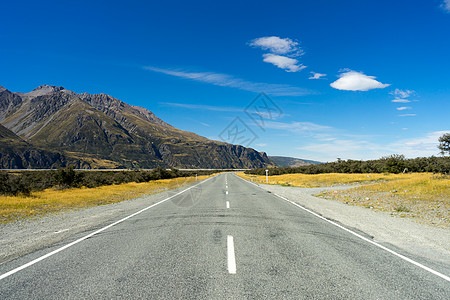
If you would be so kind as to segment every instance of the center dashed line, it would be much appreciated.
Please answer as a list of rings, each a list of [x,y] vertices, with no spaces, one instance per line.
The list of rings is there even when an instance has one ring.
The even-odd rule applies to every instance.
[[[226,201],[226,208],[229,209],[230,208],[230,204],[229,201]]]
[[[236,265],[235,256],[234,243],[233,236],[229,235],[227,237],[227,244],[228,264],[228,270],[230,274],[236,274]]]

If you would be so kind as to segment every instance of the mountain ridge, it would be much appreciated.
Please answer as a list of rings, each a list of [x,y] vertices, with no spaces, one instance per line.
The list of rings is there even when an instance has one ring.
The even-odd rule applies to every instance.
[[[178,129],[160,119],[148,109],[131,105],[106,94],[75,93],[60,86],[42,85],[27,93],[14,93],[4,88],[0,90],[0,124],[22,138],[28,143],[42,149],[51,149],[64,155],[69,163],[74,163],[79,167],[91,168],[98,167],[93,161],[104,162],[115,167],[136,168],[170,167],[183,168],[245,168],[264,167],[273,165],[265,153],[241,146],[210,140],[194,133]]]

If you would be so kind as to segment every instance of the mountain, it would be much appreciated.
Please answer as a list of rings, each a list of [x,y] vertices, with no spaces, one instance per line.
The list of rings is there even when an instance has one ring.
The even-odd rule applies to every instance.
[[[28,93],[13,93],[0,86],[0,124],[36,147],[58,151],[66,157],[68,162],[82,168],[153,168],[157,166],[183,168],[255,168],[273,165],[266,154],[247,147],[210,140],[194,133],[177,129],[160,119],[147,109],[130,105],[106,94],[78,94],[61,87],[42,85]]]
[[[275,156],[269,156],[269,159],[278,166],[281,167],[296,167],[314,164],[320,164],[321,162],[309,160],[300,159],[291,157]]]
[[[43,150],[32,145],[0,124],[0,169],[16,169],[39,168],[58,168],[66,165],[66,158],[60,153]]]

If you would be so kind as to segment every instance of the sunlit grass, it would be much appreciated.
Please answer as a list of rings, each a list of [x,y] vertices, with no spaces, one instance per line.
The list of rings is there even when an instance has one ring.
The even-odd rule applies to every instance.
[[[288,186],[305,187],[318,187],[331,186],[341,184],[364,183],[372,182],[382,180],[393,180],[402,179],[406,176],[411,176],[411,174],[380,174],[378,173],[362,174],[327,173],[329,174],[294,174],[274,175],[268,177],[268,184],[272,184]],[[262,176],[250,175],[242,173],[238,173],[238,175],[246,179],[261,183],[266,183],[266,177]]]
[[[195,181],[195,177],[190,177],[186,178],[179,178],[158,180],[141,183],[128,183],[116,185],[103,186],[95,188],[74,188],[61,190],[55,189],[49,189],[37,192],[32,192],[30,196],[19,195],[19,196],[0,196],[0,223],[5,223],[28,217],[32,217],[61,211],[71,209],[76,209],[119,202],[162,191],[179,187]],[[211,176],[198,176],[198,180],[202,180]]]

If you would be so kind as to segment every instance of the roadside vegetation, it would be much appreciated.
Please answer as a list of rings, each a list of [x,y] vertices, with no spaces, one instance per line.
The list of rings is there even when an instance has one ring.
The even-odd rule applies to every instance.
[[[416,173],[426,172],[446,174],[450,174],[450,157],[437,157],[433,156],[429,157],[424,157],[412,159],[407,159],[402,155],[393,155],[376,160],[361,161],[357,160],[341,160],[339,159],[335,162],[295,167],[279,168],[269,168],[269,175],[296,174],[296,173],[309,174],[336,173],[392,173],[396,174],[401,173],[407,173],[411,172]],[[246,174],[261,175],[265,175],[265,169],[253,169],[245,172]]]
[[[167,170],[160,167],[150,171],[92,171],[74,170],[73,167],[68,167],[57,170],[39,171],[22,171],[0,172],[0,195],[28,195],[32,192],[40,191],[51,188],[60,189],[75,188],[79,188],[83,187],[90,188],[134,182],[139,183],[162,179],[168,179],[182,177],[189,177],[197,175],[207,175],[219,172],[214,170],[184,171],[173,169]]]
[[[151,180],[147,182],[132,182],[108,185],[103,185],[89,188],[85,186],[79,187],[70,187],[62,188],[58,186],[37,191],[36,190],[25,194],[21,193],[14,195],[0,195],[0,223],[6,223],[47,214],[60,212],[66,210],[83,208],[119,202],[126,200],[175,188],[191,183],[195,182],[195,173],[192,177],[179,177],[168,179]],[[197,179],[202,180],[213,175],[200,175]]]

